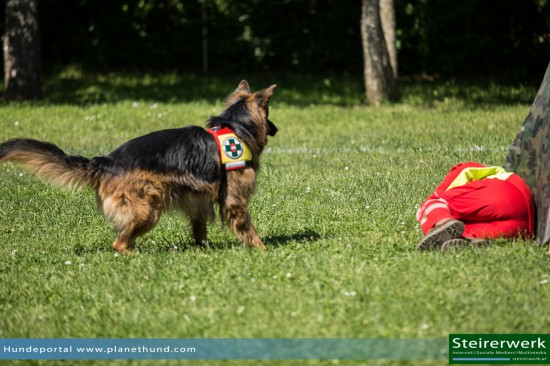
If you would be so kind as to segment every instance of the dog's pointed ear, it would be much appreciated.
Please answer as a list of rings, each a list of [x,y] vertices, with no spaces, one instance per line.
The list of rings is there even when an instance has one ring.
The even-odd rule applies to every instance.
[[[250,94],[251,92],[250,87],[247,81],[246,80],[242,80],[239,84],[237,88],[234,92],[235,93],[246,93]]]
[[[256,99],[258,103],[261,107],[267,107],[269,103],[269,101],[273,93],[273,92],[277,85],[273,83],[273,85],[256,93]]]
[[[250,96],[251,92],[250,87],[247,81],[246,80],[242,80],[239,84],[237,88],[231,93],[228,96],[226,100],[226,106],[230,106],[231,105],[240,99],[243,98]]]

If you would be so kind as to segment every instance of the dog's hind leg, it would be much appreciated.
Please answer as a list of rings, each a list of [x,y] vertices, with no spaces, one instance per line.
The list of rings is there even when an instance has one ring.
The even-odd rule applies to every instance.
[[[151,212],[151,217],[146,221],[134,220],[127,225],[124,229],[118,232],[117,238],[113,244],[113,249],[120,253],[128,254],[132,252],[135,246],[137,238],[145,234],[151,230],[155,227],[160,217],[160,211]]]
[[[212,198],[209,194],[202,194],[189,194],[180,201],[181,210],[189,217],[191,223],[193,236],[196,245],[203,245],[207,244],[207,225],[208,221],[212,221],[214,217],[213,203],[211,202]]]
[[[150,181],[142,180],[128,180],[120,182],[113,182],[101,188],[98,193],[98,201],[106,218],[111,224],[117,233],[117,238],[113,244],[113,249],[121,253],[128,253],[132,251],[135,245],[136,239],[154,228],[158,222],[160,218],[163,206],[162,191],[161,187]]]

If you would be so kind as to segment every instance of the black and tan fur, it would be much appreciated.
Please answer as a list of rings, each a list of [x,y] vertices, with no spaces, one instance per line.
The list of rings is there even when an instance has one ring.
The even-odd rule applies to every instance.
[[[136,239],[155,227],[163,211],[172,208],[182,211],[190,218],[195,243],[204,243],[207,239],[207,222],[215,218],[214,204],[219,203],[221,219],[231,227],[238,238],[251,247],[264,248],[250,217],[248,205],[254,191],[260,155],[267,143],[267,137],[276,135],[277,129],[268,118],[268,103],[276,85],[252,94],[248,84],[244,79],[227,100],[227,107],[219,116],[210,118],[207,122],[207,127],[228,127],[252,149],[253,160],[250,168],[226,172],[221,166],[217,145],[213,137],[201,127],[192,126],[176,129],[157,131],[129,141],[104,157],[87,158],[68,155],[51,143],[28,139],[12,139],[0,145],[0,162],[12,162],[21,163],[39,176],[59,185],[76,186],[88,185],[95,190],[98,206],[118,235],[112,247],[119,252],[131,252],[135,245]]]

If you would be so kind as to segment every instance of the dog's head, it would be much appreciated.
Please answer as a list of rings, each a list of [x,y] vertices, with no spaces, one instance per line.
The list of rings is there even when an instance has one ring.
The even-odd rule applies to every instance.
[[[237,87],[227,98],[226,103],[226,109],[217,117],[211,117],[207,124],[208,127],[226,126],[230,128],[250,146],[254,150],[260,153],[267,143],[268,136],[275,136],[278,130],[274,123],[269,120],[269,102],[276,85],[272,85],[265,89],[252,93],[246,80],[242,80]]]
[[[267,125],[267,135],[274,136],[278,130],[276,126],[268,119],[269,109],[269,102],[274,90],[277,86],[275,84],[263,90],[253,93],[251,91],[248,83],[246,80],[242,80],[234,92],[229,95],[226,102],[226,106],[229,108],[239,102],[245,102],[252,113],[256,112],[255,110],[260,113],[263,124]]]

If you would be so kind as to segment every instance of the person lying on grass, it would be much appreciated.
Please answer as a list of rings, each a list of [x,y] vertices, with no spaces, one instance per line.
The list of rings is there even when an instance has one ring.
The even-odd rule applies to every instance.
[[[417,216],[425,236],[417,246],[418,250],[437,248],[447,249],[458,246],[471,245],[482,245],[488,242],[484,239],[521,237],[535,239],[542,244],[550,243],[550,65],[548,64],[543,80],[533,103],[511,147],[502,167],[489,167],[476,163],[460,164],[453,168],[438,188],[420,207]]]
[[[422,203],[417,213],[417,218],[425,235],[418,245],[416,250],[439,249],[446,250],[460,246],[467,246],[472,245],[479,246],[487,244],[487,239],[500,238],[531,238],[534,231],[534,202],[529,189],[521,177],[496,166],[486,166],[472,161],[454,166],[443,181],[429,197]]]

